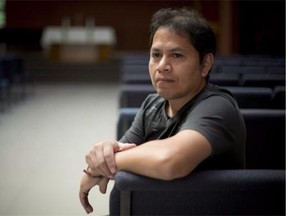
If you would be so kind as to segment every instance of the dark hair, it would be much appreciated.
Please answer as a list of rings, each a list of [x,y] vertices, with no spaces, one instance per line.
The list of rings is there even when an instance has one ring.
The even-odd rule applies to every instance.
[[[173,9],[171,8],[165,8],[157,11],[153,16],[151,21],[150,30],[150,36],[149,45],[151,49],[154,35],[156,31],[161,27],[167,27],[171,28],[176,31],[177,34],[187,34],[192,45],[199,53],[200,63],[202,63],[204,58],[206,54],[211,53],[215,56],[216,50],[216,40],[215,35],[208,23],[199,13],[194,10],[186,8]]]

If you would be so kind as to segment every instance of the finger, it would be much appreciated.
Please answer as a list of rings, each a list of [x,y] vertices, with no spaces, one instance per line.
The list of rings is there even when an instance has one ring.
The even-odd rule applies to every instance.
[[[96,157],[95,152],[96,152],[98,151],[94,149],[98,147],[97,146],[93,146],[88,152],[85,156],[85,160],[88,166],[92,168],[96,162]]]
[[[99,167],[101,170],[104,176],[109,177],[113,176],[111,170],[113,170],[113,166],[115,166],[114,158],[114,154],[112,145],[104,145],[101,152],[101,162]]]
[[[114,141],[113,142],[112,148],[111,150],[111,145],[108,145],[104,146],[103,153],[107,165],[111,174],[112,175],[106,177],[113,178],[113,175],[115,175],[117,168],[115,160],[115,152],[117,152],[127,150],[135,147],[137,145],[128,143],[122,143]]]
[[[79,194],[80,201],[87,214],[93,212],[93,209],[89,202],[88,195],[89,197],[89,192],[94,186],[100,182],[100,179],[96,178],[89,177],[89,175],[85,174],[82,178],[80,183],[80,187]]]
[[[109,145],[107,145],[107,146],[103,148],[103,153],[105,160],[106,165],[109,170],[109,175],[107,177],[111,178],[116,172],[116,167],[114,151],[114,147],[113,147]],[[117,143],[116,145],[118,145]]]
[[[88,198],[88,194],[90,193],[86,192],[88,193],[81,191],[80,190],[79,195],[80,201],[83,207],[87,214],[91,213],[93,212],[93,208],[90,204]]]
[[[98,183],[99,187],[99,191],[103,194],[105,194],[107,190],[107,186],[109,181],[109,178],[105,178],[101,179],[102,180]]]
[[[89,182],[88,176],[84,175],[81,180],[79,194],[80,201],[83,207],[87,214],[91,213],[93,210],[93,209],[89,202],[88,197],[90,189],[93,187]]]
[[[97,174],[99,174],[105,176],[110,176],[111,174],[109,169],[107,166],[104,155],[103,150],[104,146],[102,145],[96,145],[92,152],[89,155],[91,161],[92,162],[88,164],[90,167],[92,171],[95,170],[97,170]],[[95,174],[93,172],[91,173]]]

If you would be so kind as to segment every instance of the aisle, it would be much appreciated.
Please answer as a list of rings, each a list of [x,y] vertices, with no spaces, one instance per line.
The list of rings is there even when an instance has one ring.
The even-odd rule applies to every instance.
[[[12,107],[9,111],[0,114],[0,170],[1,174],[0,187],[0,215],[79,215],[86,215],[79,202],[78,197],[79,182],[82,175],[82,171],[85,166],[84,156],[89,147],[97,141],[115,137],[116,132],[118,93],[118,86],[113,84],[49,84],[35,85],[35,93]],[[106,195],[101,195],[95,188],[92,192],[91,200],[94,206],[95,215],[103,215],[108,214],[109,191],[114,183],[110,183],[109,189]]]

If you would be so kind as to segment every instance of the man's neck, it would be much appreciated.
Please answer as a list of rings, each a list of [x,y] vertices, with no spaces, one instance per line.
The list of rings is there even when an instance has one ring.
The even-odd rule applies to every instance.
[[[172,100],[168,100],[166,106],[166,113],[170,118],[177,114],[178,111],[187,103],[191,100],[197,95],[205,88],[206,84],[205,82],[205,85],[201,85],[201,87],[192,95],[187,97],[177,98]]]

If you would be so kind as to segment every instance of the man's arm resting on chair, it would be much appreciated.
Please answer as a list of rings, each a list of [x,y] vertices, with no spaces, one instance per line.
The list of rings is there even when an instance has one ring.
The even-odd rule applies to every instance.
[[[123,170],[158,179],[166,180],[170,180],[186,176],[201,162],[211,155],[212,149],[207,139],[201,134],[192,130],[184,130],[171,137],[161,140],[150,141],[148,142],[126,151],[122,151],[115,154],[115,159],[117,170]]]
[[[82,204],[87,213],[91,213],[93,209],[88,200],[88,196],[90,189],[96,185],[98,185],[101,192],[105,194],[109,178],[98,179],[98,176],[95,180],[92,175],[105,175],[105,171],[109,175],[114,172],[106,170],[116,165],[117,170],[123,170],[153,178],[165,180],[170,180],[186,176],[201,162],[211,155],[212,149],[207,139],[201,134],[192,130],[184,130],[169,138],[161,140],[157,140],[148,142],[136,147],[133,145],[127,145],[113,141],[104,141],[93,147],[86,156],[86,161],[92,168],[83,176],[80,187],[79,197]]]

